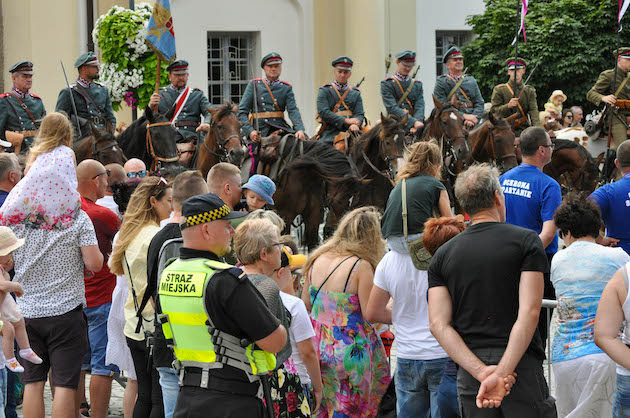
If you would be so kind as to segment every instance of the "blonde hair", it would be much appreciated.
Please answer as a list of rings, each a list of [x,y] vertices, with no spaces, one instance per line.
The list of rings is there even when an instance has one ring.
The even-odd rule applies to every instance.
[[[163,179],[153,176],[148,176],[139,184],[131,196],[126,210],[123,219],[118,238],[114,247],[108,263],[112,273],[119,275],[124,274],[123,265],[123,258],[126,250],[139,231],[146,225],[151,223],[155,224],[159,224],[159,218],[157,213],[152,206],[149,198],[154,197],[159,200],[167,189],[171,187]]]
[[[377,209],[371,206],[356,209],[346,214],[341,220],[333,236],[327,240],[318,248],[314,252],[308,259],[304,267],[304,271],[308,271],[312,266],[318,257],[326,253],[332,253],[340,256],[347,255],[353,255],[369,262],[374,269],[385,253],[385,242],[382,238],[380,224],[380,215]]]
[[[268,219],[260,218],[258,219],[248,219],[241,223],[237,228],[233,238],[235,253],[238,260],[245,265],[253,264],[260,259],[260,254],[263,249],[271,248],[277,241],[280,234],[276,226]]]
[[[405,154],[405,164],[400,170],[396,178],[397,182],[403,179],[407,179],[413,177],[423,174],[427,174],[439,178],[440,174],[439,169],[442,163],[442,156],[439,148],[434,139],[429,141],[420,141],[413,144],[408,148]]]
[[[247,215],[247,219],[266,219],[270,221],[278,228],[278,232],[281,234],[284,229],[286,225],[283,219],[273,210],[258,209],[253,211]]]
[[[70,147],[72,143],[72,134],[73,136],[72,126],[69,120],[63,113],[53,112],[46,115],[43,119],[33,146],[31,148],[27,158],[27,165],[31,165],[40,154],[47,153],[62,145]]]

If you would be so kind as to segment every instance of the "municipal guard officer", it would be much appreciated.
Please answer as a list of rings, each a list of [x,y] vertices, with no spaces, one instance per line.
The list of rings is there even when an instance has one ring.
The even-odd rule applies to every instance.
[[[230,252],[230,240],[234,233],[229,220],[245,216],[246,212],[233,212],[215,193],[190,197],[183,203],[181,228],[183,243],[179,258],[171,262],[161,274],[158,286],[159,303],[163,313],[160,317],[165,337],[173,347],[180,373],[180,391],[173,417],[264,417],[264,407],[259,397],[261,384],[258,375],[276,368],[274,354],[283,348],[287,340],[287,332],[268,308],[263,298],[242,270],[221,262],[220,257]]]
[[[623,47],[618,50],[614,51],[617,61],[618,66],[615,81],[615,69],[606,70],[601,73],[595,85],[587,93],[586,98],[592,103],[598,106],[603,103],[609,106],[615,106],[618,99],[625,100],[630,100],[630,84],[627,77],[630,70],[630,47]],[[615,143],[610,146],[614,149],[627,139],[627,129],[624,123],[626,116],[630,115],[630,109],[617,109],[613,107],[612,112],[608,112],[610,117],[612,117],[612,135]]]
[[[27,152],[39,127],[41,120],[46,114],[45,108],[41,98],[31,93],[33,70],[33,64],[28,61],[22,61],[13,65],[9,70],[12,75],[13,89],[9,92],[0,95],[0,139],[9,141],[14,148],[16,152],[23,153]]]
[[[476,81],[473,76],[463,74],[464,67],[463,56],[459,47],[453,45],[445,53],[442,60],[447,67],[448,73],[442,75],[437,78],[433,94],[439,102],[443,104],[450,102],[458,106],[466,127],[471,128],[475,126],[483,116],[484,104],[484,100]]]
[[[241,123],[244,133],[254,142],[259,142],[261,136],[267,136],[272,132],[281,128],[286,129],[290,132],[296,131],[295,136],[302,140],[306,139],[304,132],[304,128],[300,113],[296,103],[292,86],[288,83],[279,79],[282,69],[282,57],[277,53],[273,52],[264,56],[260,63],[264,73],[264,77],[251,80],[248,84],[239,105],[238,119]],[[284,119],[285,109],[293,125],[293,130]]]
[[[210,104],[208,100],[200,89],[191,87],[187,85],[189,76],[188,62],[184,60],[176,60],[167,67],[169,79],[171,84],[166,87],[160,88],[159,94],[155,93],[151,96],[149,105],[154,112],[165,114],[173,107],[175,107],[175,112],[172,121],[185,140],[190,141],[197,142],[198,136],[198,132],[202,131],[207,132],[209,129],[210,111],[209,113]]]
[[[406,127],[412,133],[424,126],[424,100],[422,83],[411,78],[409,74],[415,65],[416,53],[410,50],[406,50],[396,54],[397,71],[393,76],[389,77],[381,82],[381,94],[384,105],[388,113],[399,116],[401,119],[405,114],[409,115],[408,121]]]
[[[516,136],[519,136],[521,131],[531,125],[533,126],[542,127],[539,119],[539,115],[536,98],[536,91],[534,87],[530,85],[523,86],[522,78],[526,70],[527,62],[521,57],[516,58],[512,57],[505,61],[509,77],[508,83],[498,85],[494,87],[491,98],[491,111],[508,120]],[[516,84],[515,81],[515,72],[516,74]]]
[[[364,121],[364,113],[363,104],[360,92],[358,88],[349,86],[348,81],[352,73],[353,61],[349,57],[341,56],[332,61],[334,79],[330,84],[326,84],[319,88],[317,98],[317,111],[322,123],[320,131],[319,139],[332,144],[335,136],[342,131],[360,132],[360,128]]]
[[[76,83],[70,84],[70,89],[64,87],[59,94],[56,106],[56,111],[63,111],[70,116],[76,130],[77,122],[71,102],[71,94],[74,99],[81,129],[81,137],[91,136],[90,122],[96,129],[104,130],[109,122],[112,129],[116,127],[116,122],[108,89],[102,84],[95,81],[99,75],[99,61],[93,52],[86,52],[77,59],[74,65],[78,70],[79,75]],[[76,140],[82,139],[77,137]]]

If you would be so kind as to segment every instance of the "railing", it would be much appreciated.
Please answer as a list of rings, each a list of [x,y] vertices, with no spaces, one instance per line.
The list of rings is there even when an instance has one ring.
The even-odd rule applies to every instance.
[[[542,308],[546,309],[547,315],[547,336],[541,336],[541,338],[546,338],[547,362],[547,367],[548,385],[551,391],[551,381],[552,377],[551,368],[551,346],[550,329],[552,309],[557,308],[557,300],[542,299]]]

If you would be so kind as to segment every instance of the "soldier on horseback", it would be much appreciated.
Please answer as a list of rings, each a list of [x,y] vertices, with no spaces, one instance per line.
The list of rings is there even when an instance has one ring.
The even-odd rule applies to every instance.
[[[359,89],[349,85],[348,80],[352,73],[353,61],[349,57],[341,56],[332,61],[334,81],[319,88],[317,98],[317,109],[318,115],[321,120],[321,126],[317,135],[320,140],[332,145],[335,136],[342,132],[351,131],[359,134],[364,120],[364,114],[363,103]]]
[[[242,129],[251,141],[258,143],[261,137],[264,137],[277,130],[283,130],[289,133],[295,133],[295,136],[301,140],[305,140],[304,127],[291,84],[279,79],[282,69],[282,58],[278,53],[272,52],[263,57],[261,63],[264,73],[264,77],[251,80],[248,84],[239,105],[238,118],[242,125]],[[285,120],[284,115],[285,109],[293,125],[292,129]]]
[[[454,104],[459,110],[464,120],[464,124],[466,128],[472,128],[478,124],[483,115],[484,105],[484,100],[474,77],[464,74],[464,69],[463,56],[459,47],[452,45],[444,55],[442,60],[449,72],[438,77],[435,86],[433,95],[443,104],[450,102]]]
[[[615,51],[617,59],[618,70],[611,69],[601,72],[595,85],[587,93],[586,98],[592,103],[598,106],[603,103],[610,107],[611,111],[607,112],[612,120],[612,134],[614,142],[610,145],[614,150],[620,144],[627,139],[627,126],[625,120],[630,113],[630,84],[627,83],[630,76],[630,47],[623,47]]]
[[[510,57],[505,62],[507,66],[509,78],[508,83],[498,85],[494,87],[491,98],[491,111],[496,113],[507,120],[512,127],[517,138],[522,131],[530,125],[534,126],[541,127],[536,99],[536,91],[534,87],[530,85],[524,85],[522,79],[526,69],[527,63],[522,57]]]
[[[78,69],[79,76],[76,82],[60,91],[55,111],[63,111],[70,116],[76,132],[78,132],[77,125],[81,127],[80,131],[83,137],[91,135],[90,125],[99,130],[104,130],[108,122],[115,128],[116,122],[108,89],[102,84],[95,81],[99,75],[99,64],[96,55],[92,52],[86,52],[77,59],[74,66]],[[71,97],[73,97],[78,115],[74,114]],[[82,139],[75,136],[75,141]]]
[[[12,66],[9,70],[12,75],[13,87],[12,91],[0,95],[0,140],[6,139],[14,148],[17,154],[27,152],[39,127],[40,122],[46,113],[42,99],[29,92],[32,85],[33,65],[30,61],[21,61]],[[8,146],[10,144],[0,144]]]
[[[169,86],[160,88],[159,93],[155,93],[151,96],[149,104],[154,113],[166,114],[173,107],[175,107],[175,112],[171,120],[178,131],[183,137],[182,142],[188,143],[192,141],[195,145],[198,140],[198,132],[205,132],[209,130],[209,123],[210,113],[208,109],[210,105],[209,101],[200,89],[191,87],[187,85],[189,76],[188,68],[190,63],[184,60],[176,60],[167,67],[168,75],[171,84]]]
[[[391,115],[395,115],[401,119],[407,114],[409,116],[405,127],[412,134],[424,126],[424,101],[422,83],[413,79],[409,75],[415,63],[416,53],[410,50],[406,50],[396,54],[397,71],[393,76],[389,77],[381,82],[381,94],[384,105],[387,111]]]

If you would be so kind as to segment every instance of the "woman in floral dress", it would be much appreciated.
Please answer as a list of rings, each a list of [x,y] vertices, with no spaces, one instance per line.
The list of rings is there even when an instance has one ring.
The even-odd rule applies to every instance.
[[[312,254],[305,266],[306,282],[301,296],[310,312],[315,332],[314,340],[320,360],[323,388],[323,399],[317,417],[367,417],[376,416],[378,405],[390,381],[390,371],[382,342],[371,324],[365,320],[362,313],[366,308],[372,286],[374,270],[384,253],[385,244],[381,236],[379,216],[375,208],[368,207],[355,210],[345,215],[334,235]]]

